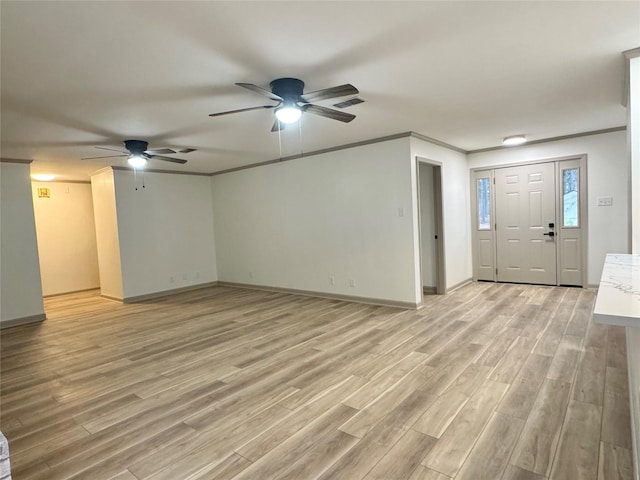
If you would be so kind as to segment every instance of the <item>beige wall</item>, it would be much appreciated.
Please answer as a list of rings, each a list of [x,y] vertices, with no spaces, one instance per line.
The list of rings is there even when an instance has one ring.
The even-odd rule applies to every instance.
[[[41,320],[44,314],[33,209],[30,181],[30,166],[26,163],[8,163],[0,162],[0,317],[0,323],[34,319]]]
[[[446,289],[448,290],[472,279],[472,261],[470,219],[470,186],[466,155],[457,151],[417,138],[411,137],[411,148],[412,168],[417,169],[416,157],[420,157],[420,161],[424,161],[441,166],[442,186],[443,231],[438,234],[443,236]],[[418,238],[416,229],[415,249],[416,255],[418,251]],[[419,263],[417,256],[415,262]]]
[[[356,147],[219,175],[212,177],[217,258],[219,279],[223,281],[385,301],[414,305],[422,300],[419,272],[419,255],[414,251],[417,221],[415,190],[417,186],[412,171],[408,137]]]
[[[640,254],[640,106],[640,56],[630,59],[630,83],[628,117],[628,146],[630,155],[631,167],[630,184],[631,182],[631,235],[632,233],[631,247],[632,253],[636,253]]]
[[[99,279],[95,227],[91,187],[90,183],[36,182],[32,182],[33,199],[43,295],[52,295],[90,289],[99,287]],[[50,198],[39,197],[38,188],[49,188]]]
[[[587,154],[588,209],[588,284],[596,287],[599,283],[606,253],[628,253],[630,249],[629,240],[629,220],[631,213],[629,209],[629,160],[626,144],[626,131],[616,131],[561,140],[492,151],[473,153],[468,156],[469,169],[547,160],[562,157],[569,157]],[[614,203],[610,206],[598,206],[598,197],[612,197]]]
[[[120,249],[118,233],[117,216],[115,193],[115,182],[112,169],[108,168],[102,170],[91,177],[92,194],[95,218],[97,251],[101,294],[108,297],[123,300],[123,288]]]
[[[145,188],[140,188],[140,177],[138,177],[137,190],[133,172],[129,170],[114,170],[113,177],[117,210],[117,227],[122,274],[123,298],[127,299],[179,289],[188,289],[208,284],[217,280],[211,181],[209,176],[148,172],[144,173]]]
[[[630,72],[629,83],[630,88],[629,92],[628,111],[629,119],[627,131],[631,173],[630,177],[631,229],[631,248],[633,254],[640,254],[640,56],[636,56],[629,61]],[[634,450],[635,480],[640,479],[640,328],[631,328],[626,328],[627,336],[627,343],[631,400],[631,414]]]

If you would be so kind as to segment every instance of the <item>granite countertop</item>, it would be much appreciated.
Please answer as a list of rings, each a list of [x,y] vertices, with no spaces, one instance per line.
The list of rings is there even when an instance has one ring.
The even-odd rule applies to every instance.
[[[9,456],[8,445],[7,441],[3,434],[0,431],[0,480],[11,480],[11,476]]]
[[[607,254],[597,295],[593,316],[594,322],[631,327],[640,327],[640,254]]]

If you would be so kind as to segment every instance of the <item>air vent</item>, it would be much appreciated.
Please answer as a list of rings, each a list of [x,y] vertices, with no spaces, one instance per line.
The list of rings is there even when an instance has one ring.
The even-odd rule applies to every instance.
[[[361,99],[356,97],[349,100],[338,103],[333,105],[335,107],[343,109],[351,106],[359,104],[364,102],[365,101]]]

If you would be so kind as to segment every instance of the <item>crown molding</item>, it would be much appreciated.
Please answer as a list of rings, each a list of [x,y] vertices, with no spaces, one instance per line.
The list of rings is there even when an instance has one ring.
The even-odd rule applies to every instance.
[[[456,146],[424,135],[414,132],[410,132],[410,136],[417,139],[439,146],[464,154],[470,153],[466,150]]]
[[[570,139],[582,137],[602,134],[626,130],[626,126],[619,126],[610,128],[585,132],[561,136],[529,141],[519,146],[506,146],[502,145],[467,151],[467,153],[472,154],[500,150],[521,148],[536,144],[546,143]]]
[[[48,184],[62,183],[73,184],[91,184],[91,180],[66,180],[62,179],[44,180],[39,180],[32,178],[31,179],[32,183],[37,182],[37,183]]]
[[[32,160],[20,159],[4,158],[0,158],[0,163],[6,163],[25,164],[30,164],[34,161]]]
[[[144,174],[145,173],[175,174],[181,175],[204,176],[210,176],[210,173],[200,172],[195,172],[175,170],[159,169],[151,169],[145,168],[142,170],[138,170],[138,173]],[[112,166],[107,168],[120,171],[129,171],[133,172],[135,169],[130,167],[118,166]]]
[[[214,176],[262,166],[314,156],[322,154],[361,146],[383,142],[411,136],[411,132],[404,132],[402,133],[356,142],[341,145],[324,149],[315,150],[310,152],[274,159],[224,170],[210,173],[209,176]]]
[[[328,153],[336,151],[358,147],[407,137],[414,138],[464,154],[469,153],[461,148],[433,138],[412,131],[408,131],[381,137],[341,145],[324,149],[320,149],[302,154],[294,155],[276,159],[269,160],[253,164],[228,169],[211,173],[210,175],[214,176],[267,165]]]

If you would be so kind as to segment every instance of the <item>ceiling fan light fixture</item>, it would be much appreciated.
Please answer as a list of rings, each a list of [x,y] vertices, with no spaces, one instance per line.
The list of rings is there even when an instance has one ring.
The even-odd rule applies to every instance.
[[[128,159],[128,163],[134,168],[141,168],[145,166],[147,162],[147,160],[144,156],[135,154],[132,154]]]
[[[515,146],[524,144],[526,141],[526,136],[521,134],[517,135],[515,135],[503,138],[503,145],[508,146]]]
[[[302,112],[300,108],[294,105],[287,105],[277,109],[275,112],[277,119],[281,122],[287,124],[292,124],[296,122],[300,119]]]

